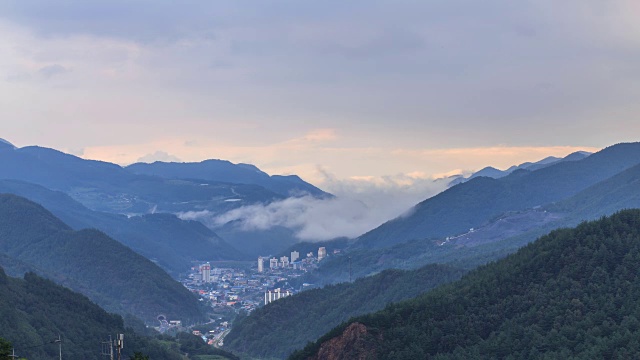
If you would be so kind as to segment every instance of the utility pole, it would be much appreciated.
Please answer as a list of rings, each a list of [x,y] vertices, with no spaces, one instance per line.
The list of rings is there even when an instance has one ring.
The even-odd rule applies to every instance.
[[[54,343],[58,343],[59,345],[59,360],[62,360],[62,356],[61,347],[62,343],[60,334],[59,333],[58,339],[54,340]]]
[[[120,360],[122,359],[121,355],[121,351],[124,346],[124,340],[123,342],[124,336],[124,334],[118,334],[116,340],[115,339],[117,350],[118,356],[118,360]]]
[[[349,261],[349,282],[353,281],[352,280],[352,276],[351,259],[352,259],[351,256],[348,257]]]

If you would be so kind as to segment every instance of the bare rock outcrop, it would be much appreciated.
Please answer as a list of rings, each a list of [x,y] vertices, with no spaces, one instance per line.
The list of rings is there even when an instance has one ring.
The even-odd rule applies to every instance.
[[[372,360],[377,359],[376,350],[376,343],[380,340],[379,336],[374,336],[370,333],[365,325],[356,322],[349,325],[340,336],[335,337],[323,343],[320,348],[317,354],[309,358],[309,360]]]

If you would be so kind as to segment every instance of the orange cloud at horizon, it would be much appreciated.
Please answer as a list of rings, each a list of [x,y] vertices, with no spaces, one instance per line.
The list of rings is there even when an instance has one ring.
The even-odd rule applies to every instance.
[[[140,144],[88,147],[84,149],[83,158],[107,161],[123,165],[136,162],[143,157],[158,153],[187,162],[195,162],[213,158],[253,164],[270,174],[295,174],[316,185],[321,186],[328,181],[326,171],[338,179],[359,179],[363,181],[379,182],[386,176],[401,176],[411,179],[440,178],[462,173],[467,174],[488,166],[503,169],[526,162],[535,162],[549,156],[562,157],[577,151],[595,152],[600,148],[573,146],[501,146],[458,148],[416,148],[349,147],[334,129],[318,129],[283,142],[254,146],[219,143],[210,143],[200,138],[196,141],[182,138],[168,138]]]

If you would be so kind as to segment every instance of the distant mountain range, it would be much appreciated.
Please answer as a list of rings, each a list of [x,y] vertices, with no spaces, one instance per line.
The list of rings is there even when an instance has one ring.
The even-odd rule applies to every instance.
[[[75,231],[38,204],[17,196],[5,194],[0,196],[0,255],[1,265],[14,274],[27,268],[85,295],[107,310],[123,314],[133,314],[148,322],[154,322],[159,314],[182,320],[187,324],[205,319],[204,314],[196,297],[156,265],[149,260],[99,231],[90,229]],[[18,269],[11,268],[18,265]]]
[[[479,177],[488,177],[496,179],[504,177],[517,170],[524,170],[535,171],[551,165],[566,161],[576,161],[581,160],[592,154],[590,152],[579,151],[570,154],[563,158],[561,158],[550,156],[536,162],[526,162],[516,166],[517,165],[512,166],[505,170],[500,170],[490,166],[484,168],[474,173],[467,177],[459,176],[449,183],[450,187],[470,180]]]
[[[317,341],[291,356],[291,360],[340,359],[427,359],[485,359],[508,358],[527,359],[550,358],[576,359],[637,358],[640,354],[637,338],[640,334],[640,306],[637,300],[640,296],[640,276],[637,264],[640,254],[640,210],[628,210],[598,221],[582,224],[576,228],[554,231],[506,258],[478,269],[457,282],[438,288],[412,300],[390,305],[382,311],[352,319],[329,332]]]
[[[436,262],[471,269],[483,263],[503,257],[540,236],[556,228],[578,225],[579,221],[595,219],[622,209],[640,207],[640,142],[612,146],[581,160],[558,162],[534,171],[520,169],[500,179],[479,177],[455,186],[419,204],[406,215],[390,221],[349,243],[342,253],[351,256],[353,276],[371,275],[388,268],[410,269]],[[316,273],[308,276],[309,283],[326,279],[337,282],[346,280],[345,260],[339,256],[325,259]]]
[[[234,164],[228,161],[211,159],[196,163],[161,162],[147,163],[138,163],[130,165],[124,168],[135,174],[158,176],[167,179],[199,179],[217,182],[240,184],[249,184],[258,185],[273,192],[286,197],[307,194],[318,197],[332,196],[294,175],[287,176],[275,175],[270,176],[251,164]]]
[[[635,165],[640,163],[640,142],[611,146],[581,160],[556,162],[540,169],[531,171],[524,169],[515,170],[507,176],[496,179],[485,177],[477,177],[467,182],[454,186],[443,192],[416,205],[410,214],[394,219],[363,235],[357,241],[356,246],[371,248],[381,248],[415,239],[434,239],[460,235],[472,228],[477,228],[509,211],[518,211],[545,205],[568,198]]]
[[[247,230],[231,222],[218,229],[229,242],[221,239],[218,235],[194,222],[184,222],[174,217],[162,214],[205,213],[211,218],[238,207],[255,204],[266,204],[293,196],[309,195],[322,198],[333,196],[294,176],[270,176],[250,164],[235,164],[221,160],[208,160],[198,163],[172,163],[134,164],[124,168],[118,165],[100,161],[87,160],[55,150],[34,146],[18,148],[3,140],[0,144],[0,180],[6,180],[0,187],[0,191],[13,192],[42,203],[75,228],[92,227],[98,228],[155,261],[173,273],[184,271],[186,262],[196,259],[207,260],[232,260],[276,252],[298,241],[291,230],[280,227],[258,232]],[[49,190],[62,192],[78,203],[65,199],[58,194],[47,194],[41,189],[37,190],[29,184],[41,186]],[[109,216],[108,213],[126,215],[133,218],[126,219],[122,216]]]
[[[153,212],[174,212],[198,210],[225,211],[245,204],[258,203],[265,203],[285,197],[256,185],[221,183],[202,179],[190,180],[168,179],[152,176],[135,174],[117,165],[105,162],[83,159],[51,149],[32,146],[15,149],[8,147],[0,148],[0,179],[20,180],[40,185],[53,190],[63,191],[90,209],[123,214],[145,214]]]

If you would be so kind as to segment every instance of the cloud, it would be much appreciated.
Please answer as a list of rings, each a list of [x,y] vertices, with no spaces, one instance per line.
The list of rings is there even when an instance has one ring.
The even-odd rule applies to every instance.
[[[122,0],[67,1],[63,7],[46,0],[14,1],[0,1],[0,66],[0,116],[3,130],[5,135],[19,142],[61,148],[86,148],[85,156],[127,164],[159,149],[191,162],[214,157],[255,164],[271,173],[297,173],[314,182],[322,181],[315,168],[321,164],[341,178],[420,172],[432,174],[487,165],[506,166],[528,160],[524,151],[512,156],[504,152],[495,152],[496,164],[483,149],[505,143],[505,148],[530,147],[543,149],[565,144],[601,147],[622,141],[632,141],[640,130],[639,113],[640,26],[634,16],[639,6],[632,0],[595,1],[591,0],[524,0],[516,6],[502,0],[472,1],[340,1],[310,2],[286,0],[240,2],[236,1],[134,2]],[[40,69],[50,76],[50,81],[28,81],[41,78]],[[461,149],[459,154],[431,149]],[[61,76],[56,64],[70,70]]]
[[[277,226],[282,226],[293,230],[296,237],[305,241],[315,241],[332,239],[338,237],[354,238],[374,228],[391,219],[402,215],[410,211],[413,205],[446,189],[448,181],[442,179],[424,178],[413,175],[399,175],[378,178],[374,177],[339,180],[322,169],[327,179],[327,189],[338,196],[330,199],[320,199],[309,196],[290,198],[268,204],[258,204],[240,207],[222,214],[214,214],[208,211],[179,213],[182,219],[198,220],[214,228],[232,222],[244,230],[265,230]]]
[[[169,153],[162,151],[159,150],[155,152],[144,156],[137,159],[137,162],[152,163],[157,161],[168,162],[180,162],[181,160],[175,156],[169,154]]]
[[[208,212],[195,212],[179,214],[182,219],[199,220],[212,227],[221,226],[229,222],[233,222],[243,230],[265,230],[277,226],[282,226],[293,230],[298,239],[308,241],[326,240],[344,236],[353,238],[369,230],[385,221],[375,209],[370,208],[360,201],[342,198],[328,199],[319,199],[308,196],[291,198],[264,205],[252,205],[239,208],[220,215],[215,215]]]

